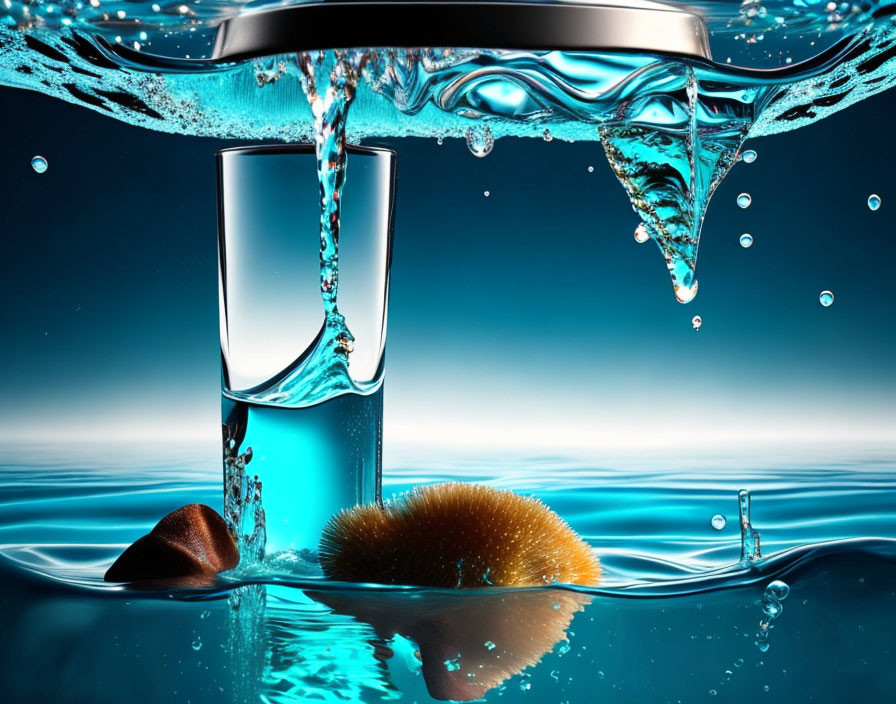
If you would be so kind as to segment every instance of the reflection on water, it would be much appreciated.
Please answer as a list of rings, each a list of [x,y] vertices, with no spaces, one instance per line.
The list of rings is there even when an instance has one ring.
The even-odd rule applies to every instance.
[[[661,472],[641,474],[552,465],[550,472],[535,460],[508,476],[483,476],[474,470],[432,471],[426,480],[473,479],[534,494],[557,511],[594,547],[606,570],[603,590],[542,589],[450,592],[330,583],[311,564],[287,561],[225,576],[213,587],[131,591],[101,582],[103,572],[126,544],[148,531],[161,514],[193,500],[220,507],[220,476],[185,464],[74,469],[70,463],[20,464],[3,468],[0,498],[0,612],[6,635],[0,642],[0,677],[12,701],[115,702],[128,690],[132,701],[257,702],[436,700],[537,701],[744,701],[770,692],[779,700],[841,702],[850,681],[861,682],[862,691],[883,701],[896,684],[887,660],[896,616],[896,510],[896,484],[891,466],[753,472],[720,470],[711,476]],[[762,557],[742,567],[738,488],[751,487],[750,525],[762,533]],[[387,491],[401,491],[419,480],[417,469],[387,474]],[[775,615],[766,653],[756,646],[760,617],[767,622]],[[782,613],[780,592],[766,590],[778,578],[791,587]]]

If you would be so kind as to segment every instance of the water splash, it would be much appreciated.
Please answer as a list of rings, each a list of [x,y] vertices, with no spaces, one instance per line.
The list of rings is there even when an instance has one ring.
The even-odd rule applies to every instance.
[[[640,75],[638,89],[620,100],[615,114],[621,124],[599,127],[600,138],[610,164],[647,231],[657,244],[665,260],[677,300],[683,303],[691,301],[697,293],[696,265],[701,227],[710,198],[718,185],[734,164],[752,121],[751,113],[733,101],[726,103],[703,91],[693,69],[685,64],[668,62],[650,67]]]
[[[753,527],[751,523],[751,496],[749,491],[745,490],[740,490],[738,494],[739,515],[741,532],[741,552],[740,561],[741,565],[745,566],[761,557],[760,542],[760,535]]]

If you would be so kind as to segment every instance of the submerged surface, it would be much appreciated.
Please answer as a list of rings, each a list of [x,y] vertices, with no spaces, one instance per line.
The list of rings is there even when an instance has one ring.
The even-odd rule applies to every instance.
[[[132,701],[430,701],[432,697],[522,701],[696,701],[843,701],[843,692],[860,683],[864,698],[885,697],[893,688],[891,632],[896,625],[896,474],[890,464],[720,471],[711,478],[672,472],[624,473],[538,459],[503,466],[391,471],[386,477],[386,496],[418,483],[454,479],[484,482],[542,498],[592,545],[605,567],[605,580],[597,589],[447,592],[327,583],[314,566],[296,559],[226,574],[211,588],[143,591],[102,583],[102,574],[125,545],[148,530],[161,514],[187,502],[204,502],[221,509],[220,473],[185,463],[78,468],[69,461],[6,464],[1,471],[0,519],[3,622],[2,678],[14,701],[39,699],[52,693],[55,701],[117,701],[125,690]],[[762,559],[741,566],[737,490],[752,491],[752,523],[761,536]],[[785,598],[772,599],[774,579],[786,582]]]

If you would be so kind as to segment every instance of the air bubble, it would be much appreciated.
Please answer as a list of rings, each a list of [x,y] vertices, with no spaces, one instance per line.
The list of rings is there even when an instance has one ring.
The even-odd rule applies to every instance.
[[[590,164],[587,168],[587,169],[589,173],[593,173],[594,171],[594,167],[591,165]]]
[[[879,195],[875,194],[870,194],[867,201],[868,208],[873,211],[877,211],[881,205],[881,199]]]
[[[192,649],[195,651],[199,651],[202,647],[202,642],[200,637],[197,637],[191,644]]]
[[[720,531],[726,527],[727,521],[724,515],[717,514],[712,517],[710,522],[713,529]]]
[[[692,326],[695,331],[698,331],[701,327],[703,322],[701,316],[697,315],[692,318]]]
[[[647,242],[650,238],[649,233],[645,225],[642,223],[637,226],[637,227],[634,233],[634,237],[635,241],[639,243],[643,243]]]
[[[824,307],[830,307],[834,301],[834,294],[828,290],[823,290],[819,295],[819,300],[820,304]]]
[[[489,197],[490,195],[490,191],[487,190],[483,192],[485,197]]]
[[[755,150],[746,150],[742,155],[742,160],[746,163],[753,163],[757,159],[758,155]]]
[[[39,155],[33,157],[31,161],[31,165],[34,171],[39,174],[42,174],[47,171],[48,167],[48,161],[43,157]]]
[[[553,139],[553,137],[548,129],[545,129],[543,133],[543,138],[545,142],[551,142]]]
[[[484,644],[485,648],[490,651],[495,649],[496,648],[496,644],[494,642],[490,641],[486,641]]]
[[[748,233],[745,233],[740,236],[739,241],[740,245],[744,248],[748,248],[752,246],[753,242],[753,238],[752,235]]]
[[[750,194],[746,193],[742,193],[737,196],[736,202],[738,206],[743,209],[747,208],[751,205],[752,201]]]

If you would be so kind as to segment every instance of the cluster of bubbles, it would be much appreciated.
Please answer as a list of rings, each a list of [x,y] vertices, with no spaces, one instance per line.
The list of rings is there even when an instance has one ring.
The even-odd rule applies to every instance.
[[[789,585],[780,580],[775,580],[767,585],[762,598],[762,611],[763,615],[759,623],[759,630],[755,643],[761,652],[765,652],[769,649],[768,637],[774,621],[779,618],[783,610],[782,601],[789,595],[790,589]]]

